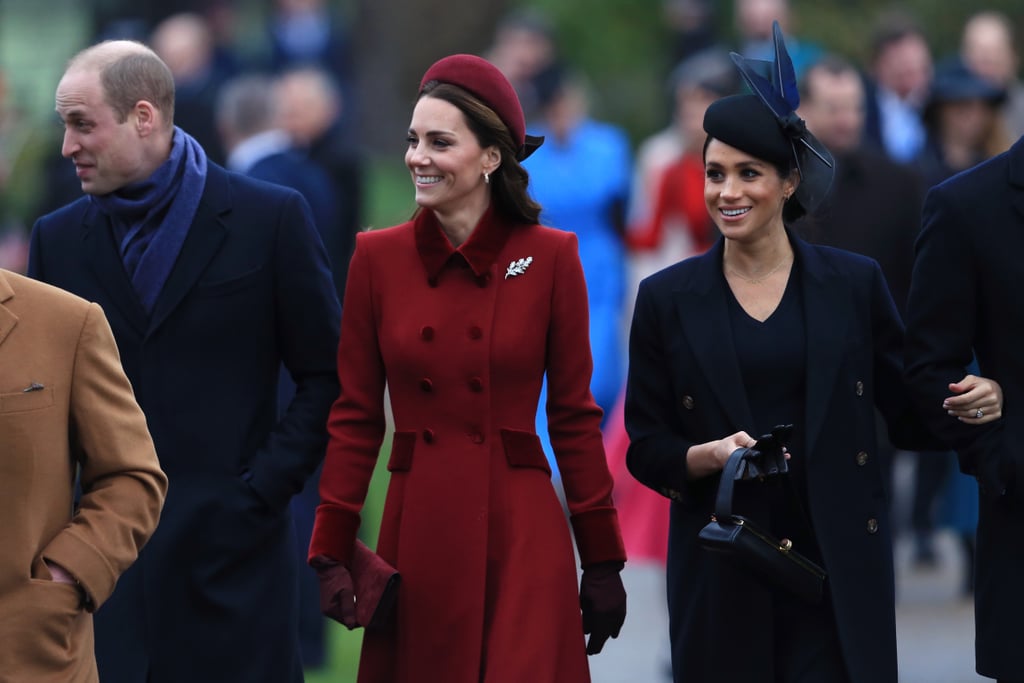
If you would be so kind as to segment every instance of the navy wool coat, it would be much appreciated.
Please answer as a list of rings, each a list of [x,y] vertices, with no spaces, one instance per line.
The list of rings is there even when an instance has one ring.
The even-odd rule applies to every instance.
[[[699,547],[697,533],[709,521],[720,476],[688,480],[684,460],[688,447],[746,430],[756,437],[733,342],[722,262],[724,240],[720,239],[706,254],[683,261],[641,282],[632,325],[625,419],[631,442],[626,461],[634,477],[672,500],[667,577],[675,681],[753,683],[771,679],[772,642],[786,634],[773,634],[772,592]],[[793,332],[806,338],[806,414],[792,420],[804,434],[807,508],[829,577],[826,586],[834,608],[842,652],[852,682],[897,683],[894,605],[894,577],[886,485],[876,443],[875,406],[886,416],[892,441],[904,448],[915,447],[928,436],[913,411],[902,381],[902,326],[879,266],[872,259],[831,248],[810,245],[792,236],[804,304],[804,329]]]
[[[1018,141],[1010,150],[933,188],[926,199],[908,306],[906,363],[909,382],[931,425],[955,446],[963,472],[975,475],[982,484],[977,535],[977,570],[975,590],[977,671],[986,677],[1015,680],[1024,679],[1024,650],[1020,648],[1021,616],[1024,612],[1024,584],[1020,579],[1024,556],[1024,354],[1021,350],[1024,310],[1019,299],[1024,288],[1024,270],[1019,259],[1024,250],[1024,140]],[[980,427],[947,421],[940,407],[946,387],[975,356],[982,375],[999,381],[1004,393],[1003,418]]]
[[[86,197],[40,219],[33,229],[29,274],[101,304],[112,326],[126,371],[142,407],[170,485],[161,524],[138,562],[122,578],[113,597],[96,616],[97,656],[103,682],[300,681],[302,676],[297,647],[297,560],[287,503],[322,460],[326,442],[326,415],[339,390],[335,370],[340,310],[326,259],[306,202],[294,191],[235,175],[211,163],[203,195],[182,251],[150,315],[146,317],[123,267],[108,219]],[[298,386],[295,398],[278,421],[276,400],[279,369],[283,362]]]

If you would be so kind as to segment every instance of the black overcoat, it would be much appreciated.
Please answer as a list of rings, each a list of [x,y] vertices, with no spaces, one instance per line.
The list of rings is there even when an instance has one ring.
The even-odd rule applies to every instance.
[[[1000,155],[936,186],[927,195],[908,304],[906,361],[908,381],[932,427],[955,446],[963,472],[977,475],[982,485],[977,540],[975,600],[976,616],[976,662],[978,672],[987,677],[1017,680],[1024,678],[1024,651],[1020,648],[1021,620],[1024,613],[1024,582],[1020,580],[1024,556],[1024,355],[1021,338],[1024,327],[1024,265],[1024,139]],[[999,381],[1004,393],[1003,419],[978,427],[945,420],[941,405],[947,386],[971,359],[975,354],[982,375]]]
[[[100,678],[105,682],[301,681],[302,673],[297,650],[297,560],[287,503],[322,460],[326,444],[326,415],[337,394],[336,357],[340,312],[325,254],[305,201],[294,191],[227,172],[211,162],[202,199],[181,252],[150,316],[145,315],[124,269],[107,218],[86,197],[40,219],[32,232],[30,274],[100,304],[109,318],[126,372],[142,406],[170,487],[160,526],[138,561],[122,578],[113,597],[95,617]],[[282,361],[298,385],[295,398],[278,421],[276,391]]]
[[[721,681],[752,683],[773,680],[771,647],[775,639],[771,607],[772,592],[721,562],[697,544],[698,531],[709,521],[720,476],[688,481],[684,461],[688,447],[746,430],[756,436],[733,343],[722,262],[723,239],[706,254],[683,261],[641,282],[630,337],[630,362],[626,401],[626,424],[631,441],[626,463],[642,483],[672,499],[667,579],[674,670],[676,682]],[[887,419],[891,440],[908,449],[928,440],[902,383],[902,325],[877,262],[865,257],[826,247],[814,246],[792,236],[804,306],[805,328],[794,332],[806,337],[806,414],[793,421],[804,432],[807,508],[824,561],[843,654],[852,682],[897,683],[891,526],[875,432],[875,406]]]

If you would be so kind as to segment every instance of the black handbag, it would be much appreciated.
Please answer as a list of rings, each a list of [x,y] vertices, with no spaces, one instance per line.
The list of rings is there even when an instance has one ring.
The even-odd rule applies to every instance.
[[[777,434],[762,437],[754,447],[738,449],[732,453],[723,470],[716,497],[715,510],[710,522],[699,533],[698,538],[703,547],[744,568],[770,584],[785,589],[811,603],[818,603],[822,598],[826,576],[825,570],[795,550],[790,539],[779,539],[759,528],[748,519],[732,513],[732,500],[735,480],[743,477],[743,472],[761,472],[764,477],[768,471],[779,472],[779,467],[770,463],[777,463],[783,450]]]

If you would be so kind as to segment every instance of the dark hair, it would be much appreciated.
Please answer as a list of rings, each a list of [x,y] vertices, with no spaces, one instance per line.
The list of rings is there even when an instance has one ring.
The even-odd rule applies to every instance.
[[[541,206],[530,197],[527,190],[529,179],[528,173],[516,158],[517,148],[507,127],[501,119],[490,107],[461,87],[437,81],[430,81],[423,86],[418,97],[430,96],[450,103],[461,111],[481,147],[497,146],[501,156],[501,164],[490,177],[491,196],[496,211],[505,217],[519,223],[535,224],[539,222]]]
[[[814,73],[821,73],[834,77],[843,76],[849,74],[862,78],[861,73],[853,63],[843,57],[836,54],[827,54],[808,66],[798,81],[799,93],[802,101],[814,99],[810,82]]]
[[[145,100],[153,104],[163,115],[165,123],[168,127],[173,126],[175,89],[173,77],[168,67],[156,54],[147,50],[128,53],[118,57],[100,70],[100,79],[106,100],[113,110],[119,121],[123,123],[134,106],[141,100]]]
[[[870,58],[873,63],[890,47],[910,37],[916,37],[927,43],[924,31],[914,16],[900,9],[884,12],[876,21],[870,37]]]
[[[782,217],[785,225],[789,225],[806,215],[806,210],[798,199],[795,193],[785,200],[782,211]],[[792,159],[788,164],[784,164],[769,160],[764,161],[774,167],[780,179],[784,180],[790,177],[793,172],[798,170],[794,159]],[[705,140],[702,150],[702,159],[706,164],[706,155],[707,149],[714,136],[708,135]]]

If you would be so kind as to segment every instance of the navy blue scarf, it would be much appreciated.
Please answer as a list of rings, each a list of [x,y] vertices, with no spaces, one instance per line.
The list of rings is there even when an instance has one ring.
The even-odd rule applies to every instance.
[[[89,197],[111,219],[124,266],[147,314],[152,312],[155,302],[175,263],[192,223],[204,189],[207,172],[207,156],[196,140],[179,128],[175,126],[170,157],[146,180],[127,185],[110,194]]]

